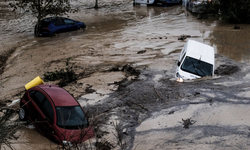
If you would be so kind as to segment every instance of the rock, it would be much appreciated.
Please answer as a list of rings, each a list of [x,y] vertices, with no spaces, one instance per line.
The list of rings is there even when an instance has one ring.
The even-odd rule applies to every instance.
[[[180,35],[178,38],[178,40],[185,40],[186,38],[190,38],[192,36],[188,35]]]
[[[236,29],[240,29],[240,26],[236,25],[235,24],[234,29],[238,30]]]
[[[146,52],[146,50],[140,50],[142,51],[138,51],[137,54],[141,54]]]

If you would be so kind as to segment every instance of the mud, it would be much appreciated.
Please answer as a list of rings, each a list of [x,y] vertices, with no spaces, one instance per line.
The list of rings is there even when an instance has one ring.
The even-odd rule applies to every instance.
[[[205,20],[199,20],[179,5],[170,7],[147,7],[133,6],[132,1],[121,1],[117,0],[112,2],[102,1],[99,9],[92,9],[95,1],[74,2],[83,9],[77,14],[69,14],[70,18],[87,23],[87,28],[84,32],[78,31],[64,33],[52,38],[38,38],[33,36],[34,18],[28,14],[24,15],[16,14],[1,18],[0,23],[2,27],[0,40],[1,50],[1,56],[4,56],[3,71],[0,77],[0,100],[4,103],[8,103],[23,96],[24,85],[34,78],[39,75],[44,79],[43,73],[64,69],[67,65],[71,66],[77,77],[76,81],[63,87],[74,95],[87,113],[91,123],[96,132],[96,139],[92,140],[95,144],[106,143],[107,147],[118,149],[125,145],[127,149],[177,149],[221,149],[225,148],[232,149],[249,149],[249,118],[246,114],[249,106],[249,97],[250,90],[248,86],[250,77],[249,58],[249,25],[240,25],[240,29],[234,30],[234,26],[216,21],[213,17]],[[193,39],[213,46],[216,50],[216,76],[180,83],[175,81],[174,76],[175,69],[179,54],[187,39]],[[16,149],[43,149],[46,144],[46,149],[59,148],[56,144],[43,137],[33,128],[28,129],[29,125],[25,125],[15,133],[19,136],[16,140],[10,139],[12,147]],[[183,128],[183,120],[189,119],[196,121],[187,129]],[[59,80],[45,82],[49,84],[58,84]],[[18,116],[14,115],[10,122],[18,121]],[[6,148],[6,145],[2,144],[1,148]]]
[[[240,69],[238,66],[228,65],[220,65],[215,71],[214,73],[217,75],[228,75],[238,72]]]

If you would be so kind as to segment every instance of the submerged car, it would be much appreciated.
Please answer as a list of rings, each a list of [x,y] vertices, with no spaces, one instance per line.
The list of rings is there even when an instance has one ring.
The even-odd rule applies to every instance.
[[[190,79],[194,79],[203,77],[208,76],[213,76],[214,74],[214,48],[208,45],[192,40],[188,40],[184,46],[181,52],[177,65],[175,77],[177,78],[177,81],[183,82],[183,80]]]
[[[136,5],[150,5],[154,4],[155,0],[134,0],[133,4]]]
[[[181,0],[156,0],[156,3],[159,4],[166,6],[170,4],[179,4],[183,1]]]
[[[186,7],[186,9],[193,13],[201,13],[205,11],[206,10],[206,6],[208,2],[211,2],[211,0],[191,0],[193,1],[187,0],[183,0],[182,3],[182,5]]]
[[[166,6],[170,4],[180,4],[182,0],[134,0],[133,4],[136,5],[161,5]]]
[[[50,85],[42,84],[29,89],[25,93],[20,102],[19,118],[23,121],[28,121],[32,123],[41,134],[51,140],[60,144],[74,144],[83,142],[90,138],[94,137],[94,132],[90,125],[83,109],[79,104],[67,91],[60,87],[55,85]]]
[[[34,32],[35,36],[54,36],[59,33],[64,32],[76,30],[83,29],[87,28],[86,27],[86,26],[83,22],[77,21],[71,19],[60,17],[51,17],[47,18],[46,18],[42,20],[41,20],[40,24],[36,24]]]

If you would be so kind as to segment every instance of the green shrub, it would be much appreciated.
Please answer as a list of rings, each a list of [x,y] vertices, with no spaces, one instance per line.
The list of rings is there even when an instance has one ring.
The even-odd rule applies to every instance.
[[[45,82],[46,81],[54,81],[59,80],[61,81],[57,84],[61,87],[66,86],[68,84],[77,80],[77,76],[73,70],[72,67],[68,67],[65,69],[60,69],[59,71],[57,70],[53,72],[46,72],[43,74]]]
[[[210,4],[209,3],[210,10],[213,10],[213,13],[218,13],[218,11],[222,19],[231,23],[250,23],[250,1],[248,0],[212,0]]]

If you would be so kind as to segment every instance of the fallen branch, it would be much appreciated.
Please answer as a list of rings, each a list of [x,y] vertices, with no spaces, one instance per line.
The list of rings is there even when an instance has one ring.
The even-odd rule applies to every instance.
[[[154,86],[154,89],[156,93],[161,100],[163,100],[163,99],[156,90]]]
[[[130,91],[128,91],[124,94],[122,95],[117,99],[119,100],[128,94]]]
[[[136,105],[145,110],[148,111],[148,109],[141,105],[137,103],[133,102],[130,100],[127,101],[129,102]]]

